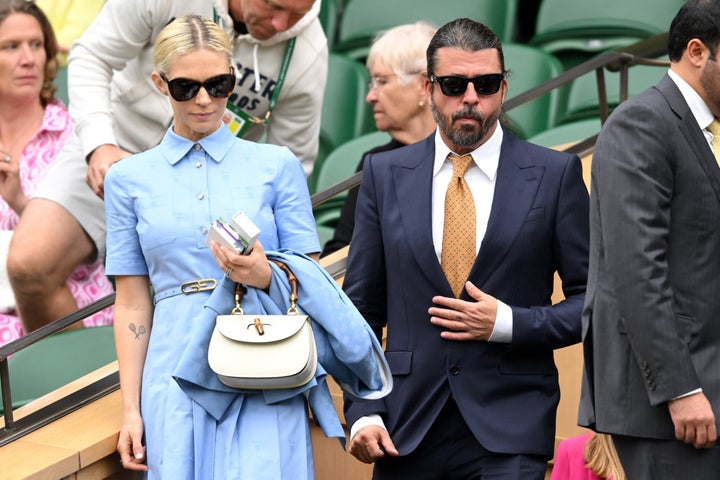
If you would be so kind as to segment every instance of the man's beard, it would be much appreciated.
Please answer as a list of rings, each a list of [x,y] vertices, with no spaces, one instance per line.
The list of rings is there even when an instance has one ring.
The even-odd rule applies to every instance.
[[[495,124],[500,115],[500,110],[495,111],[490,117],[485,117],[477,110],[469,106],[463,110],[453,114],[451,119],[437,111],[433,102],[432,107],[433,116],[439,127],[441,132],[443,132],[451,142],[458,146],[469,147],[476,145],[484,138]],[[454,127],[454,122],[461,118],[471,118],[479,122],[479,127],[475,127],[471,125],[464,125],[459,128]]]

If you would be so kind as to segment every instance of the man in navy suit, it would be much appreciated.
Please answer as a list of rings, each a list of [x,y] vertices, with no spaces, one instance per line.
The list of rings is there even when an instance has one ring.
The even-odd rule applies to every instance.
[[[440,28],[428,47],[427,89],[439,130],[420,143],[367,157],[357,206],[355,231],[351,244],[344,288],[379,337],[387,326],[386,356],[394,377],[394,391],[383,400],[346,401],[345,416],[351,431],[350,453],[365,463],[375,462],[374,479],[544,479],[547,460],[553,456],[556,407],[560,397],[553,350],[580,341],[582,307],[586,285],[588,253],[588,195],[579,158],[524,142],[501,127],[499,119],[508,88],[501,42],[487,26],[462,18]],[[464,286],[461,278],[456,297],[441,265],[446,194],[453,170],[448,154],[472,155],[471,165],[465,176],[475,207],[475,260]],[[560,275],[566,300],[554,305],[550,304],[555,271]]]

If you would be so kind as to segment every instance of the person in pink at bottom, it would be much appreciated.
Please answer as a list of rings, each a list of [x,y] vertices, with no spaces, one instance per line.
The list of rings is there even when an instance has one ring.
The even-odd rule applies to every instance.
[[[588,433],[568,438],[560,442],[556,455],[551,477],[551,480],[627,480],[623,471],[613,444],[609,435]]]

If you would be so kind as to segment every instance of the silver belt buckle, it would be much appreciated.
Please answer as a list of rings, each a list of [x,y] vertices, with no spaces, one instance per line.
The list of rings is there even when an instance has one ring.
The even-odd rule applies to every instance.
[[[217,281],[213,278],[209,278],[207,279],[199,279],[183,283],[181,286],[181,292],[187,295],[197,293],[202,291],[206,291],[213,290],[217,285]]]

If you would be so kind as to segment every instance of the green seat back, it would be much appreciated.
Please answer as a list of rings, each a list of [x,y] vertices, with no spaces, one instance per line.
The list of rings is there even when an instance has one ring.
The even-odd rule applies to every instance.
[[[444,2],[435,0],[361,0],[349,2],[345,5],[340,24],[335,50],[356,59],[365,59],[372,40],[378,33],[398,25],[424,20],[438,27],[453,19],[465,17],[484,23],[491,27],[501,40],[510,41],[514,36],[518,0],[452,0]]]
[[[18,352],[8,359],[13,408],[19,407],[116,360],[113,326],[99,326],[61,332],[46,338]]]
[[[363,134],[375,129],[372,112],[365,101],[369,80],[369,74],[364,65],[359,62],[337,54],[329,53],[328,74],[321,114],[320,140],[319,151],[314,166],[314,170],[319,168],[328,154],[342,144]],[[310,193],[316,192],[315,181],[316,174],[312,173],[308,181]]]
[[[559,123],[564,123],[590,117],[596,117],[600,115],[598,94],[596,75],[594,71],[573,80],[570,84],[566,102],[560,115]],[[658,82],[667,71],[667,67],[659,66],[636,65],[630,67],[628,71],[628,97],[635,95],[658,83]],[[620,103],[620,73],[605,70],[604,74],[608,104],[611,110]],[[663,61],[668,59],[664,56]]]
[[[331,152],[317,170],[316,183],[317,191],[321,191],[352,176],[356,170],[363,154],[373,148],[384,144],[390,141],[391,137],[385,132],[378,131],[360,136],[343,144]],[[326,225],[334,227],[339,217],[342,206],[347,196],[347,191],[313,208],[314,213],[317,224]]]
[[[510,71],[508,77],[508,93],[507,100],[557,76],[562,72],[562,66],[559,60],[550,54],[532,46],[513,43],[504,43],[503,48],[506,68]],[[557,88],[546,94],[511,110],[507,113],[510,121],[509,126],[521,137],[526,138],[547,129],[556,123],[559,104],[559,92]]]
[[[330,153],[318,171],[316,189],[320,191],[353,175],[355,172],[363,154],[367,151],[373,148],[389,142],[391,138],[388,133],[376,131],[371,133],[360,136],[344,143]]]
[[[339,18],[339,9],[338,0],[322,0],[318,17],[326,36],[328,44],[328,48],[332,50],[336,37]]]
[[[550,128],[529,138],[530,142],[550,148],[580,141],[590,137],[598,133],[601,128],[601,122],[599,117],[594,118],[588,118]]]
[[[602,52],[619,48],[667,31],[673,18],[686,0],[543,0],[540,5],[536,22],[535,33],[530,43],[558,56],[567,68]]]

